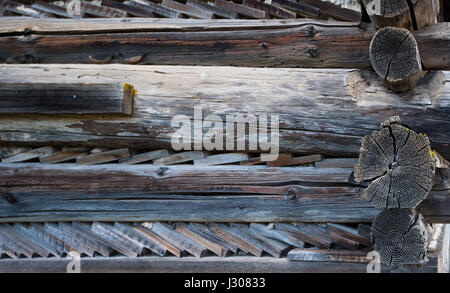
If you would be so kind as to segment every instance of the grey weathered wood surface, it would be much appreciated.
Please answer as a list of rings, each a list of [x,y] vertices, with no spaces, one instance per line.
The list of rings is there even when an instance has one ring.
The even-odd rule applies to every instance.
[[[93,60],[108,60],[112,63],[126,63],[127,59],[136,56],[143,56],[137,64],[198,65],[227,65],[265,67],[309,67],[332,68],[370,68],[368,49],[375,32],[373,27],[364,27],[358,23],[305,20],[201,20],[130,18],[125,22],[120,19],[97,19],[65,20],[55,19],[31,20],[14,18],[0,19],[0,62],[23,63],[92,63],[89,57]],[[438,23],[415,33],[425,69],[450,69],[450,57],[448,52],[450,29],[450,23]],[[335,51],[337,45],[340,49]]]
[[[392,27],[399,27],[414,31],[414,26],[411,12],[408,4],[408,0],[382,0],[378,1],[366,0],[362,0],[368,14],[372,21],[376,26],[377,28]]]
[[[124,114],[128,115],[132,114],[132,106],[134,94],[134,90],[132,86],[121,83],[29,83],[8,83],[0,82],[0,113],[3,114],[108,114]]]
[[[224,121],[227,114],[257,114],[263,112],[280,116],[280,152],[312,154],[326,154],[336,156],[357,157],[363,137],[379,128],[379,123],[391,116],[400,113],[405,124],[419,132],[426,133],[435,149],[445,158],[450,157],[448,132],[450,128],[448,116],[450,93],[449,72],[430,74],[414,89],[406,93],[397,94],[387,90],[376,74],[370,71],[340,70],[207,67],[140,66],[116,65],[1,65],[0,77],[5,83],[18,82],[32,78],[36,81],[59,82],[76,79],[80,82],[95,80],[122,81],[125,75],[138,91],[134,104],[133,117],[94,116],[78,117],[48,117],[39,120],[32,116],[22,117],[4,114],[0,118],[0,142],[22,146],[58,144],[81,146],[111,147],[158,148],[170,147],[171,136],[178,129],[169,125],[174,115],[186,115],[192,118],[194,106],[202,106],[204,116],[214,113],[219,115]],[[246,106],[242,107],[243,97]]]
[[[373,208],[370,203],[361,197],[362,188],[349,183],[351,169],[331,169],[304,167],[288,168],[269,168],[254,166],[220,166],[216,167],[168,166],[162,174],[158,166],[120,165],[77,166],[68,164],[52,165],[24,164],[0,164],[0,182],[2,193],[0,200],[0,222],[36,221],[115,221],[120,220],[139,221],[192,221],[247,222],[294,221],[317,222],[371,222],[379,210]],[[450,222],[449,209],[449,169],[438,169],[435,186],[426,200],[417,208],[430,222],[445,223]]]
[[[360,156],[358,163],[355,167],[355,172],[354,174],[356,182],[370,182],[369,187],[364,191],[363,195],[375,208],[414,208],[426,198],[432,188],[435,175],[435,161],[430,147],[430,143],[427,137],[403,126],[399,124],[398,117],[393,117],[392,123],[388,121],[380,131],[376,131],[370,136],[365,137],[362,144]]]
[[[371,42],[370,49],[370,57],[373,68],[392,90],[401,92],[410,90],[416,86],[423,76],[422,69],[421,60],[417,43],[412,34],[406,29],[390,27],[386,27],[378,31]]]
[[[427,225],[422,216],[413,210],[405,209],[388,209],[381,212],[374,220],[371,233],[371,240],[375,250],[380,253],[380,259],[383,264],[421,264],[427,261],[426,257],[427,249],[429,242],[429,233]]]
[[[272,273],[275,271],[281,273],[292,273],[337,272],[341,273],[348,272],[353,272],[366,273],[367,263],[358,263],[327,261],[323,262],[313,262],[289,261],[285,258],[280,259],[274,258],[257,258],[249,256],[242,256],[225,258],[219,257],[207,257],[199,259],[194,257],[183,257],[185,258],[149,256],[150,257],[128,258],[82,258],[81,263],[81,273],[107,272],[164,273],[194,273],[198,272],[213,273]],[[35,259],[8,259],[0,260],[0,272],[58,272],[65,273],[71,259],[58,259],[54,258],[44,259]],[[409,272],[435,272],[438,270],[434,267],[416,267],[408,268]],[[389,272],[398,270],[399,266],[386,266],[382,265],[382,272]]]

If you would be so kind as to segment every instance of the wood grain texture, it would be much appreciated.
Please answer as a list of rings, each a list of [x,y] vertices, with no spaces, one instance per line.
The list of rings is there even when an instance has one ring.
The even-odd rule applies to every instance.
[[[362,143],[360,158],[355,168],[355,182],[361,182],[365,181],[370,182],[369,187],[364,191],[363,195],[375,208],[414,208],[427,197],[433,185],[435,170],[435,163],[428,138],[409,129],[399,124],[398,117],[393,117],[393,122],[387,121],[383,128],[379,131],[375,131],[372,135],[365,138]]]
[[[373,68],[392,90],[397,91],[407,91],[415,87],[423,76],[422,69],[421,60],[417,43],[413,36],[408,30],[399,28],[387,27],[378,31],[371,42],[370,49],[370,57]]]
[[[131,18],[125,22],[118,19],[99,19],[67,20],[49,19],[32,21],[12,18],[7,20],[0,19],[0,62],[21,63],[92,63],[89,56],[102,60],[112,55],[110,63],[124,63],[129,57],[145,55],[138,64],[183,65],[200,65],[274,67],[364,68],[370,68],[368,49],[375,32],[374,27],[364,27],[358,23],[318,21],[314,20],[218,20],[147,19]],[[448,52],[450,23],[438,23],[414,34],[417,40],[425,69],[450,69],[450,57]],[[341,50],[334,50],[338,45]],[[24,31],[29,32],[24,37]]]
[[[75,79],[81,82],[91,80],[94,76],[97,80],[122,81],[124,76],[139,90],[135,99],[132,117],[93,116],[79,117],[48,117],[39,120],[32,116],[22,117],[7,115],[0,116],[0,141],[5,144],[25,146],[57,144],[102,147],[129,147],[145,149],[171,148],[171,136],[179,128],[170,126],[172,118],[177,115],[193,116],[193,107],[201,105],[204,117],[210,114],[218,114],[224,122],[227,114],[254,114],[265,113],[280,116],[279,144],[281,153],[318,154],[347,157],[357,157],[363,137],[378,129],[379,123],[401,112],[403,122],[418,132],[427,133],[433,147],[445,158],[450,158],[450,139],[447,134],[450,128],[448,116],[450,93],[449,73],[437,72],[426,77],[415,89],[406,93],[397,94],[387,89],[375,73],[367,71],[343,70],[270,69],[256,68],[153,66],[100,65],[1,65],[0,78],[8,83],[17,82],[32,78],[36,81],[60,82]],[[246,106],[242,107],[243,96]]]
[[[128,115],[132,114],[132,105],[135,92],[133,86],[121,83],[108,84],[82,83],[2,83],[0,85],[0,113],[3,114],[108,114],[124,114]]]
[[[376,26],[377,28],[392,27],[398,27],[407,29],[413,32],[414,28],[414,24],[408,3],[408,0],[381,0],[377,1],[367,0],[362,0],[368,14],[372,21]]]
[[[201,272],[208,273],[271,273],[275,272],[282,273],[288,273],[337,272],[341,273],[346,272],[353,272],[366,273],[367,263],[336,263],[335,261],[315,262],[289,261],[286,259],[266,258],[258,259],[254,257],[243,256],[226,258],[218,257],[207,257],[199,259],[194,257],[183,257],[185,258],[149,256],[150,257],[128,258],[82,258],[81,263],[81,273],[107,272],[164,273],[197,273]],[[35,259],[10,259],[0,260],[0,272],[60,272],[65,273],[67,266],[71,260],[67,259],[60,259],[52,258],[43,260],[34,258]],[[413,272],[436,272],[436,268],[413,267],[409,270]],[[382,265],[382,272],[387,272],[394,271],[399,268],[396,266],[386,266]]]
[[[381,257],[381,262],[388,265],[395,264],[420,264],[427,261],[426,256],[429,238],[427,224],[423,219],[422,215],[418,214],[413,210],[405,209],[390,209],[382,211],[375,219],[372,226],[371,239],[375,250],[379,252]]]
[[[307,167],[285,168],[269,168],[257,166],[219,166],[215,167],[175,166],[164,167],[164,172],[159,166],[123,165],[74,166],[69,164],[51,165],[25,164],[0,164],[0,183],[2,194],[0,201],[0,222],[36,221],[128,221],[188,221],[251,222],[290,221],[351,223],[372,221],[379,211],[371,206],[361,195],[364,189],[350,182],[351,168],[333,169]],[[449,194],[449,169],[438,169],[434,186],[428,198],[419,205],[417,209],[431,223],[448,223],[450,219],[448,212],[450,207]]]

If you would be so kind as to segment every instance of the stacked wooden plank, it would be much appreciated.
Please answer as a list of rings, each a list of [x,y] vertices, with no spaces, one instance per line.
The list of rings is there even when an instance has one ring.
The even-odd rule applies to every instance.
[[[85,1],[79,0],[79,4],[68,4],[71,2],[44,1],[14,0],[1,0],[3,12],[0,16],[13,15],[18,15],[53,18],[57,17],[70,18],[109,17],[143,17],[166,18],[185,18],[204,19],[219,18],[234,19],[238,18],[257,19],[278,18],[282,19],[303,18],[303,17],[321,19],[331,18],[343,21],[351,21],[356,22],[361,20],[362,14],[360,3],[355,2],[350,5],[343,5],[334,1],[311,0],[298,2],[291,0],[275,0],[271,1],[251,0],[240,1],[220,0],[205,1],[191,0],[184,1],[164,0],[153,1],[143,0],[137,0],[121,1],[117,0]],[[75,5],[79,5],[78,14],[75,9]]]
[[[0,272],[30,272],[44,269],[53,272],[65,272],[72,255],[79,255],[83,272],[114,271],[118,272],[143,271],[135,265],[151,263],[144,271],[167,271],[174,272],[183,267],[184,272],[197,270],[195,266],[204,266],[211,272],[229,271],[238,272],[267,271],[271,265],[286,272],[286,260],[290,261],[289,267],[301,271],[334,271],[339,267],[336,271],[363,272],[371,259],[367,256],[371,246],[368,236],[363,233],[364,229],[338,224],[317,225],[300,223],[286,224],[236,224],[143,222],[145,223],[102,223],[61,222],[44,224],[32,223],[0,224],[0,239],[2,243],[0,250]],[[433,241],[428,248],[430,261],[421,268],[405,268],[410,272],[433,272],[442,271],[445,263],[441,258],[448,247],[448,242],[443,242],[450,229],[449,225],[436,225],[433,232]],[[383,266],[382,271],[400,271],[406,269],[398,266]],[[256,261],[263,269],[250,266]],[[342,245],[347,246],[344,251]]]

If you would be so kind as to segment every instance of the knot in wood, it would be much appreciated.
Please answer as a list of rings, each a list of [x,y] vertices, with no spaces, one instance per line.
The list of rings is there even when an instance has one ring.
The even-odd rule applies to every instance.
[[[308,52],[310,56],[314,58],[319,56],[319,50],[317,48],[309,47],[307,48],[307,52]]]
[[[435,170],[435,162],[431,152],[430,143],[427,137],[396,123],[391,123],[386,127],[382,128],[380,131],[376,131],[370,136],[365,136],[361,147],[359,159],[354,171],[355,181],[359,183],[362,182],[370,182],[369,186],[363,191],[363,197],[369,201],[376,208],[414,208],[422,202],[428,195],[433,185]]]
[[[309,27],[308,25],[307,32],[307,36],[309,37],[313,37],[317,34],[318,30],[314,27],[316,26],[311,25]]]
[[[264,49],[267,49],[268,47],[266,43],[267,42],[262,42],[258,45]]]
[[[157,175],[162,176],[168,171],[168,168],[166,167],[160,167],[158,171],[157,170]]]
[[[287,198],[290,200],[294,200],[296,197],[296,193],[293,189],[289,189],[287,193]]]

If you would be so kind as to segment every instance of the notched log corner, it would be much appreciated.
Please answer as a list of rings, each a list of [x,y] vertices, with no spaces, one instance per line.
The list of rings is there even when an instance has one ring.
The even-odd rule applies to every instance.
[[[382,124],[382,129],[363,139],[358,162],[354,169],[355,182],[371,181],[370,185],[363,193],[363,197],[372,203],[375,208],[414,208],[427,197],[433,185],[435,170],[435,162],[428,138],[405,127],[400,124],[400,119],[397,115]]]
[[[380,254],[380,259],[381,263],[389,265],[422,264],[428,261],[426,254],[430,236],[428,226],[422,215],[418,214],[413,209],[389,209],[381,212],[374,220],[371,231],[371,241],[375,250]]]

